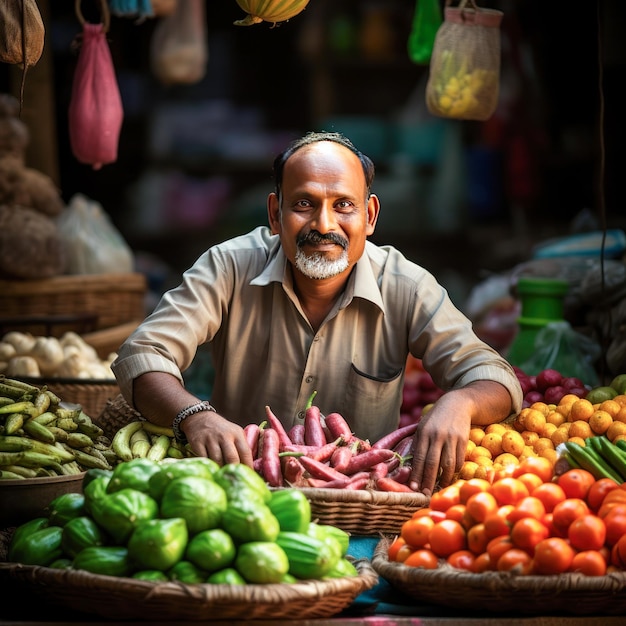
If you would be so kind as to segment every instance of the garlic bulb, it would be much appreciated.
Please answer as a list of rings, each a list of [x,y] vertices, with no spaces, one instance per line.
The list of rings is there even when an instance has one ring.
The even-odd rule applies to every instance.
[[[56,371],[64,359],[63,349],[59,341],[56,337],[36,337],[34,346],[31,351],[31,356],[35,358],[39,366],[40,371],[44,376],[52,374]]]
[[[19,356],[15,356],[8,361],[7,368],[5,372],[6,376],[21,377],[40,377],[41,375],[40,369],[37,360],[30,356],[21,355]]]
[[[30,353],[35,343],[36,339],[32,334],[15,331],[10,331],[4,335],[2,341],[11,344],[15,349],[17,355],[26,355]]]

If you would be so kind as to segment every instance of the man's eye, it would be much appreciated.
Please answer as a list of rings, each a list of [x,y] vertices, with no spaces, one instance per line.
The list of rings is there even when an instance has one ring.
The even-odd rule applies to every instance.
[[[295,204],[295,208],[298,209],[307,209],[311,207],[311,203],[307,200],[300,200]]]
[[[347,201],[339,201],[336,206],[338,210],[345,211],[351,210],[353,206],[351,202]]]

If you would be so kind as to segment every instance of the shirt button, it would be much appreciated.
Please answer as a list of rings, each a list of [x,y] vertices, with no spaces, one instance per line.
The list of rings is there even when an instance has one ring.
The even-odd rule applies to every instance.
[[[299,411],[297,415],[298,419],[303,420],[305,417],[305,412],[303,411]]]
[[[316,342],[320,340],[320,339],[319,335],[315,335],[313,339],[314,342]]]
[[[307,376],[305,380],[306,383],[311,383],[315,381],[315,377],[311,376]]]

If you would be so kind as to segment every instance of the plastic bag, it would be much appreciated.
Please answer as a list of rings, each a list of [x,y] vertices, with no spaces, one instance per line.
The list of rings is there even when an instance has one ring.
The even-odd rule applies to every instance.
[[[439,0],[416,0],[416,6],[412,26],[407,46],[409,57],[413,63],[427,65],[431,59],[435,38],[438,30],[442,23],[442,15],[439,3]]]
[[[92,165],[94,170],[99,170],[103,165],[117,161],[119,137],[123,120],[123,107],[111,55],[105,35],[108,29],[109,14],[103,15],[103,23],[93,24],[86,22],[78,15],[83,24],[82,42],[73,81],[69,110],[69,134],[72,151],[77,160],[83,163]]]
[[[564,377],[577,377],[584,383],[593,387],[599,385],[599,378],[594,366],[601,354],[601,347],[592,339],[574,330],[567,321],[549,322],[535,336],[534,354],[521,364],[520,368],[528,375],[535,375],[545,369],[554,369],[560,372]]]
[[[473,0],[461,0],[459,7],[453,8],[447,0],[444,15],[444,21],[437,32],[433,48],[428,82],[426,88],[426,101],[428,109],[432,114],[442,117],[465,120],[487,120],[495,111],[499,97],[501,42],[499,27],[503,16],[501,11],[478,8]]]
[[[112,223],[100,204],[81,194],[77,194],[72,197],[68,206],[57,219],[57,225],[64,247],[66,258],[66,274],[129,273],[134,269],[134,259],[131,249]]]
[[[165,85],[180,84],[193,84],[198,82],[204,77],[208,60],[208,45],[206,25],[204,0],[188,0],[178,3],[174,11],[166,17],[162,18],[156,27],[151,40],[151,65],[152,71],[156,78]]]

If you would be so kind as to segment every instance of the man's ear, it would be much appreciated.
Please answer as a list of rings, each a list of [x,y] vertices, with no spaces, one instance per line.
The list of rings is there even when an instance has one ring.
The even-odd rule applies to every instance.
[[[267,201],[268,221],[272,234],[280,234],[280,204],[279,199],[276,193],[273,192],[268,195]]]
[[[367,214],[366,235],[368,236],[372,235],[375,229],[380,209],[380,203],[378,197],[374,194],[370,194],[367,205]]]

